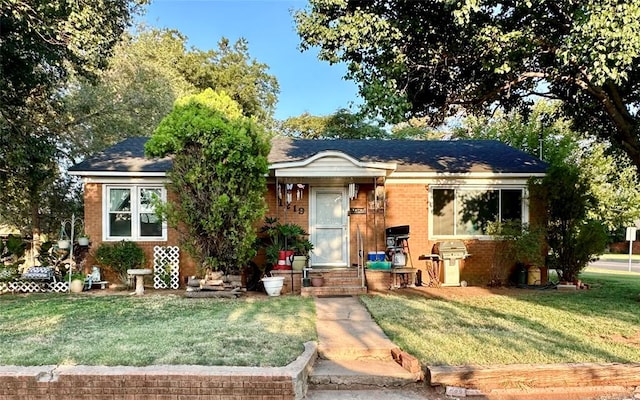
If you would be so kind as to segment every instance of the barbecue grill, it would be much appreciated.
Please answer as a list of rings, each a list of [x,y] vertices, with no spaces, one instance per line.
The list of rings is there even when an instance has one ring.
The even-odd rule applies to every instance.
[[[386,228],[385,232],[386,236],[387,256],[392,262],[392,267],[404,267],[407,263],[407,258],[409,258],[411,264],[408,241],[409,237],[410,225],[401,225],[403,226],[398,226]]]
[[[442,286],[460,286],[460,262],[469,256],[466,247],[462,241],[444,241],[437,243],[438,254],[441,261],[440,264],[441,269],[440,274],[442,278]]]

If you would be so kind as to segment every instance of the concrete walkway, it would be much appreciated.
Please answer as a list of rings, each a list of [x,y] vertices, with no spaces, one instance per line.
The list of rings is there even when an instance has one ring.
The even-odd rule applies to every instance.
[[[398,347],[393,344],[371,317],[369,313],[356,297],[332,297],[328,298],[316,298],[315,302],[317,319],[318,349],[321,358],[336,360],[380,359],[387,360],[391,358],[391,349]]]
[[[306,398],[310,400],[335,399],[358,399],[371,398],[372,393],[376,394],[373,398],[388,399],[425,399],[416,390],[416,377],[393,360],[390,352],[397,347],[383,332],[357,297],[329,297],[315,299],[317,317],[318,351],[319,357],[309,378],[310,388]]]

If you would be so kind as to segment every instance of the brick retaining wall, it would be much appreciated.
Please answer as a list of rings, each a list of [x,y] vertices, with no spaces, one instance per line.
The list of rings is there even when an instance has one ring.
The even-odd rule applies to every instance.
[[[44,400],[85,399],[108,400],[124,399],[131,400],[191,400],[212,399],[293,400],[302,399],[306,395],[307,379],[317,355],[317,344],[308,342],[302,355],[288,366],[275,368],[196,366],[181,365],[176,366],[118,367],[90,366],[38,366],[34,367],[0,366],[0,400]]]

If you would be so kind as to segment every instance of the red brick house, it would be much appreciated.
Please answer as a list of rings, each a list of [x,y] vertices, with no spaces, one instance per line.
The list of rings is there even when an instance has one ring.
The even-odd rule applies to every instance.
[[[499,220],[516,220],[528,222],[536,218],[536,206],[529,201],[527,183],[530,178],[544,176],[547,165],[538,159],[497,141],[480,140],[434,141],[390,140],[306,140],[277,138],[272,141],[267,197],[268,215],[281,221],[297,223],[307,230],[315,247],[310,262],[314,270],[351,269],[371,252],[386,252],[391,259],[395,251],[401,252],[407,267],[413,266],[424,274],[428,264],[421,255],[434,254],[442,241],[463,241],[469,257],[460,263],[458,280],[474,285],[487,284],[495,273],[497,244],[485,231],[487,222]],[[71,168],[70,173],[84,178],[85,194],[85,225],[94,246],[103,241],[135,240],[149,252],[154,245],[177,245],[176,233],[154,215],[149,199],[153,193],[164,199],[170,198],[165,189],[166,172],[171,166],[171,159],[148,159],[144,157],[145,138],[130,138]],[[408,232],[400,250],[388,248],[386,229],[391,227],[407,228]],[[369,285],[378,288],[388,286],[392,275],[385,271],[368,271],[366,279]],[[195,274],[195,267],[183,253],[181,261],[181,278]],[[296,291],[300,283],[297,276],[292,282]]]

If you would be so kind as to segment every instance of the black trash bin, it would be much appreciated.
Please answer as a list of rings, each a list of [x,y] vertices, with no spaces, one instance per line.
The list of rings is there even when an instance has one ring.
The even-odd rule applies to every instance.
[[[516,264],[516,272],[515,270],[516,284],[519,286],[525,286],[527,283],[527,274],[528,272],[526,267],[523,263],[520,263]]]

